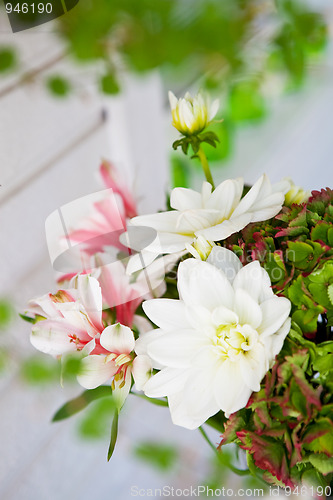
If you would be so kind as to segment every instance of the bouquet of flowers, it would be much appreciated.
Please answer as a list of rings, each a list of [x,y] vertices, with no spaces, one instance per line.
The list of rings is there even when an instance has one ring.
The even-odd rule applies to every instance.
[[[63,406],[53,419],[60,420],[82,409],[92,400],[108,396],[115,402],[108,459],[112,456],[117,436],[118,417],[129,394],[140,395],[153,403],[168,407],[174,424],[190,429],[199,429],[208,438],[202,426],[206,424],[218,430],[222,438],[216,452],[223,453],[224,444],[233,443],[246,452],[249,471],[268,483],[285,487],[311,487],[315,496],[329,495],[333,472],[333,361],[333,249],[333,191],[328,188],[307,193],[286,179],[273,186],[267,176],[263,174],[252,187],[245,186],[241,178],[226,180],[215,187],[204,150],[207,144],[214,147],[219,137],[206,129],[217,113],[219,103],[200,94],[179,99],[169,93],[173,123],[182,136],[172,145],[200,159],[206,179],[200,191],[177,187],[170,192],[170,210],[148,215],[137,215],[135,199],[129,187],[109,162],[102,162],[100,173],[108,189],[91,207],[91,213],[70,230],[67,236],[78,256],[77,267],[58,278],[60,290],[30,301],[25,318],[32,322],[31,342],[35,348],[64,361],[71,354],[79,358],[77,380],[86,390],[80,398]]]

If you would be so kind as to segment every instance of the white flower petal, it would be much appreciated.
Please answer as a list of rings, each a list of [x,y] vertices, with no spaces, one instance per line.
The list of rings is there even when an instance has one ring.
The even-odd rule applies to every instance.
[[[146,301],[142,304],[143,310],[151,321],[161,328],[166,329],[170,329],[177,328],[182,329],[187,328],[191,325],[187,319],[186,308],[185,303],[178,300],[163,298],[161,299],[154,299]]]
[[[271,288],[271,284],[269,276],[266,270],[261,267],[259,261],[253,261],[240,269],[233,283],[234,290],[242,289],[249,293],[254,300],[259,303],[270,298],[274,295]]]
[[[153,326],[151,322],[145,317],[138,315],[134,315],[133,321],[135,326],[136,326],[139,331],[139,333],[144,333],[149,332],[152,330]]]
[[[233,216],[238,217],[238,216],[250,211],[253,204],[254,204],[258,197],[261,188],[267,176],[263,175],[262,175],[251,188],[245,196],[243,197],[233,213]]]
[[[131,371],[129,368],[125,373],[125,380],[123,379],[118,380],[114,380],[114,387],[112,393],[116,406],[118,410],[119,411],[122,407],[129,393],[131,387],[132,379],[131,375]]]
[[[209,111],[209,121],[213,120],[214,116],[215,117],[220,105],[220,101],[219,99],[215,99],[211,104]]]
[[[195,307],[196,305],[204,307],[212,311],[217,307],[221,305],[231,308],[233,304],[233,298],[234,294],[232,286],[222,271],[221,271],[207,262],[200,261],[192,258],[180,263],[178,270],[178,288],[180,297],[185,303]]]
[[[170,204],[172,208],[181,211],[191,209],[198,209],[202,208],[201,194],[191,189],[179,187],[173,189],[171,193]]]
[[[148,356],[144,355],[140,355],[135,357],[132,367],[132,372],[135,383],[135,388],[139,391],[143,390],[146,383],[151,376],[152,372],[152,365],[151,360]]]
[[[217,327],[221,325],[237,324],[239,320],[238,316],[235,312],[230,309],[224,307],[224,306],[220,306],[214,310],[212,316],[212,320],[215,326]]]
[[[193,236],[190,236],[182,234],[178,234],[174,232],[159,232],[157,238],[144,250],[157,253],[175,253],[180,252],[185,249],[186,243],[191,243],[193,240]]]
[[[90,319],[93,323],[96,328],[101,329],[102,327],[101,319],[102,317],[102,294],[100,285],[98,280],[88,275],[78,275],[76,278],[77,288],[79,295],[81,301],[85,309],[88,313]]]
[[[215,246],[212,250],[207,260],[207,262],[222,270],[225,275],[232,284],[234,279],[239,271],[243,267],[239,259],[235,253],[223,247]]]
[[[116,373],[117,369],[113,361],[105,362],[105,356],[99,355],[90,355],[82,359],[80,369],[80,373],[77,377],[79,384],[87,389],[92,389],[97,387],[103,384],[110,379]]]
[[[164,335],[164,331],[159,329],[155,329],[148,332],[140,333],[139,338],[135,342],[135,352],[138,356],[141,355],[148,355],[147,351],[147,347],[152,341],[157,339]],[[152,359],[153,368],[160,369],[165,366]]]
[[[140,252],[130,257],[127,264],[126,271],[127,274],[130,275],[148,266],[158,257],[159,253],[148,251],[144,249]]]
[[[213,192],[205,204],[205,208],[210,209],[215,209],[219,211],[220,215],[220,220],[225,218],[229,218],[234,207],[239,203],[243,184],[242,179],[236,179],[234,180],[227,180],[221,183]]]
[[[147,351],[148,355],[162,365],[177,368],[185,368],[190,365],[191,359],[200,349],[206,345],[207,340],[203,334],[192,329],[188,330],[183,330],[177,329],[177,331],[166,332],[166,333],[157,339],[150,342],[147,346]]]
[[[265,337],[262,341],[265,347],[267,354],[268,359],[270,363],[270,368],[274,361],[275,356],[280,352],[283,346],[284,341],[290,330],[291,323],[291,319],[288,317],[285,321],[281,327],[275,334]]]
[[[189,376],[190,371],[188,369],[180,370],[176,368],[166,367],[168,368],[164,368],[156,374],[151,377],[146,383],[144,388],[144,392],[146,396],[154,398],[159,397],[165,397],[170,395],[175,394],[183,389],[185,383]]]
[[[239,318],[239,322],[241,325],[246,324],[250,325],[252,328],[256,329],[261,324],[262,320],[262,314],[261,309],[258,303],[251,297],[249,293],[242,289],[238,288],[235,292],[235,296],[234,309]]]
[[[269,367],[264,348],[259,342],[255,347],[255,348],[240,356],[239,361],[239,365],[243,380],[246,386],[253,391],[259,392],[260,388],[260,383],[263,378]]]
[[[239,231],[243,228],[250,223],[252,217],[252,213],[246,213],[236,217],[232,214],[231,218],[223,221],[222,223],[196,231],[195,234],[197,236],[201,235],[205,238],[210,241],[220,241],[225,239],[234,233]]]
[[[220,409],[212,392],[207,390],[207,387],[211,387],[213,382],[211,374],[207,374],[207,370],[191,374],[183,392],[170,395],[168,398],[169,407],[173,423],[192,430],[197,428],[203,424],[209,418],[218,412]]]
[[[168,96],[170,104],[171,110],[175,109],[177,107],[178,101],[177,97],[174,95],[172,91],[169,91],[168,94]]]
[[[282,325],[290,314],[291,307],[291,303],[287,298],[274,296],[273,297],[261,303],[260,307],[262,312],[262,321],[258,329],[259,334],[260,332],[260,338],[262,339],[275,333]]]
[[[214,391],[215,397],[220,409],[225,412],[227,418],[233,413],[245,407],[251,395],[252,391],[244,382],[243,377],[240,371],[239,366],[236,362],[230,362],[228,360],[222,363],[216,375],[213,389]]]
[[[169,211],[151,214],[144,215],[135,217],[130,220],[129,225],[139,226],[146,227],[150,227],[154,229],[169,232],[174,232],[177,221],[179,214],[177,211],[171,210],[173,211]]]
[[[101,345],[108,351],[120,354],[128,354],[133,350],[135,346],[135,342],[134,335],[132,331],[129,327],[121,325],[120,323],[108,326],[104,329],[101,335],[100,340]]]
[[[70,326],[65,320],[57,319],[56,321],[48,320],[38,322],[33,326],[30,338],[31,343],[37,350],[51,355],[56,356],[75,351],[77,350],[76,344],[70,341],[69,335],[73,333],[74,335],[78,333],[74,328],[70,331]]]
[[[263,200],[259,203],[255,204],[251,208],[252,213],[252,217],[251,222],[257,222],[267,220],[273,217],[279,213],[283,205],[284,201],[284,197],[283,193],[274,193]]]

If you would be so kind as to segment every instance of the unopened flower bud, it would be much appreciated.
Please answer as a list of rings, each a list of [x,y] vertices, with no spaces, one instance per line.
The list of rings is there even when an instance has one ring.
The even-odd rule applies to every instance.
[[[219,103],[218,99],[210,103],[209,99],[200,93],[193,97],[187,92],[184,98],[177,99],[177,97],[169,90],[169,98],[173,120],[172,124],[179,132],[185,136],[188,136],[200,134],[209,124],[213,119],[218,111]]]

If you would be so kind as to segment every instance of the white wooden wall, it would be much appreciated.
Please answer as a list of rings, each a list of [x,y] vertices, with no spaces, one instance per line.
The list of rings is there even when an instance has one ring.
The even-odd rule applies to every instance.
[[[41,80],[48,72],[42,72],[31,85],[17,85],[17,74],[0,81],[0,223],[0,295],[11,299],[17,312],[24,311],[28,299],[56,289],[53,272],[46,247],[44,225],[46,217],[60,206],[102,188],[95,175],[102,157],[107,157],[131,174],[141,212],[163,208],[168,181],[167,157],[163,114],[165,99],[158,76],[153,74],[143,79],[124,79],[124,93],[117,98],[107,99],[100,96],[94,83],[95,71],[90,68],[81,69],[61,61],[48,69],[49,73],[65,72],[75,84],[75,92],[71,98],[60,100],[49,96]],[[156,487],[164,484],[165,478],[132,458],[132,446],[145,438],[154,436],[162,441],[184,442],[184,467],[167,484],[195,483],[196,466],[202,454],[193,450],[193,434],[172,426],[168,413],[139,400],[130,400],[121,420],[119,441],[114,459],[106,464],[107,442],[83,442],[76,437],[76,421],[50,424],[51,415],[69,398],[82,392],[80,387],[53,387],[46,390],[29,387],[22,382],[18,374],[21,360],[36,353],[29,342],[30,325],[17,318],[2,336],[11,358],[6,373],[0,378],[1,444],[0,467],[0,499],[5,500],[75,500],[111,498],[129,499],[131,486]],[[12,35],[3,17],[0,26],[0,42],[18,45],[24,71],[36,69],[58,57],[63,49],[49,26]],[[196,445],[206,447],[198,435]],[[152,141],[154,148],[148,146]]]

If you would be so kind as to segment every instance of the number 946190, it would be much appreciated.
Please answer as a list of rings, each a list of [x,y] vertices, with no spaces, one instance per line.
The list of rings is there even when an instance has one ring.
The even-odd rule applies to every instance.
[[[25,14],[30,13],[34,14],[35,13],[41,14],[45,13],[49,14],[52,13],[52,4],[50,3],[37,3],[31,2],[33,3],[18,3],[15,5],[8,3],[7,2],[5,6],[7,14],[15,13],[20,13]]]

